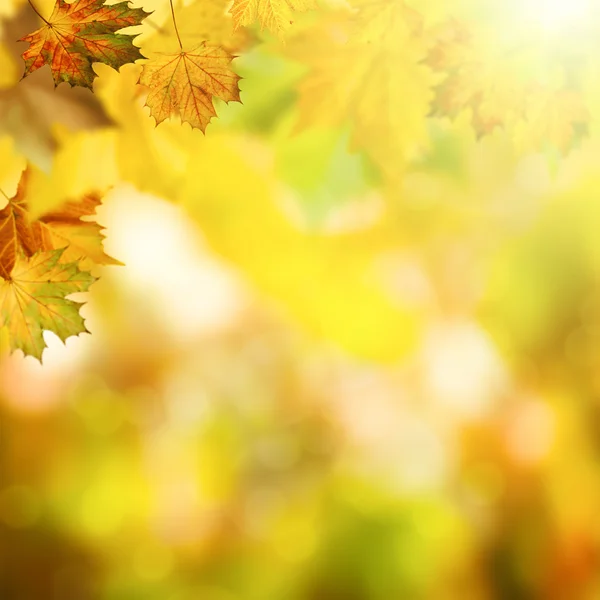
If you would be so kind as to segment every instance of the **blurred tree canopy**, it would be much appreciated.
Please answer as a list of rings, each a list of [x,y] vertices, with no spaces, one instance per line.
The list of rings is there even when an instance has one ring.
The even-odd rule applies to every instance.
[[[36,232],[63,222],[70,203],[92,198],[105,238],[100,260],[82,253],[97,282],[82,295],[61,280],[62,300],[87,302],[79,311],[91,335],[58,337],[45,331],[43,364],[13,348],[16,309],[0,302],[0,598],[8,600],[467,600],[508,599],[593,600],[600,597],[600,532],[596,516],[600,498],[600,276],[599,71],[600,9],[594,2],[523,0],[332,0],[306,1],[134,0],[125,7],[141,22],[131,33],[107,32],[95,20],[83,36],[104,35],[147,58],[121,63],[94,60],[86,73],[91,89],[54,84],[50,65],[23,76],[24,38],[52,20],[54,0],[0,0],[0,189],[7,198],[1,218],[16,224],[18,184],[27,167],[27,221]],[[180,57],[194,47],[212,57],[200,69],[229,85],[228,92],[180,77],[191,52],[173,64],[175,86],[160,80],[161,103],[153,103],[152,61],[163,54]],[[31,240],[14,227],[9,240],[14,264],[36,257]],[[185,98],[201,93],[208,101],[199,123],[186,118]],[[75,230],[100,235],[89,210]],[[14,279],[1,252],[2,286]],[[112,15],[114,2],[98,9]]]

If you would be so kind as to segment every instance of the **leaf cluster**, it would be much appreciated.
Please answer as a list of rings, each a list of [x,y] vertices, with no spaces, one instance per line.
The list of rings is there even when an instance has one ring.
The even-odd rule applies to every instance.
[[[10,44],[18,39],[30,45],[21,53],[24,64],[23,80],[14,86],[0,84],[0,107],[11,111],[9,135],[22,140],[15,132],[34,127],[38,138],[43,134],[48,162],[54,157],[56,132],[31,97],[40,97],[41,68],[49,65],[55,89],[52,104],[60,102],[63,114],[78,115],[68,129],[114,126],[107,144],[114,150],[121,175],[145,187],[141,171],[154,173],[153,192],[175,197],[185,167],[170,166],[172,155],[181,155],[179,141],[195,152],[202,144],[182,127],[151,133],[137,99],[142,97],[157,125],[176,118],[203,132],[225,103],[241,102],[239,73],[232,60],[240,55],[250,62],[265,49],[289,65],[299,66],[292,95],[279,84],[276,67],[270,79],[248,81],[249,102],[236,113],[252,116],[257,105],[268,115],[280,100],[291,103],[289,137],[308,132],[316,138],[331,130],[341,131],[376,185],[392,196],[402,187],[406,175],[433,159],[435,132],[454,127],[477,140],[508,131],[517,152],[567,153],[589,134],[594,115],[594,90],[586,78],[590,48],[585,36],[572,42],[545,37],[528,27],[515,27],[508,36],[489,16],[497,2],[468,0],[415,2],[408,0],[350,0],[345,3],[277,0],[199,0],[186,4],[163,0],[146,0],[154,12],[121,1],[111,5],[103,0],[58,0],[50,13],[30,0],[29,16],[37,16],[37,24],[18,38],[6,27],[7,54],[15,54]],[[68,225],[94,244],[95,258],[87,250],[73,257],[74,237],[57,244],[55,219],[51,240],[47,230],[52,214],[32,220],[17,193],[4,210],[3,227],[14,234],[4,246],[2,278],[9,282],[20,262],[33,260],[37,253],[62,250],[57,265],[73,259],[79,267],[106,263],[99,226],[82,231],[78,217],[71,215]],[[61,210],[89,211],[91,196],[75,193]],[[106,66],[118,72],[118,76],[103,76]],[[544,52],[529,52],[530,44]],[[31,159],[31,150],[18,148]],[[61,82],[78,89],[64,90]]]

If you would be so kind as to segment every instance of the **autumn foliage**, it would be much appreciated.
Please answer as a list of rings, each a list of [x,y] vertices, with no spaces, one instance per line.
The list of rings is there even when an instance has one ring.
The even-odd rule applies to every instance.
[[[596,0],[0,0],[0,600],[600,600],[600,310],[600,68],[600,2]]]
[[[144,98],[147,119],[152,118],[157,126],[174,118],[203,133],[223,103],[242,102],[235,58],[266,47],[303,69],[297,87],[294,132],[337,128],[347,130],[349,147],[367,158],[383,190],[398,188],[406,172],[418,165],[431,147],[432,132],[439,125],[467,123],[476,140],[492,135],[499,130],[511,132],[516,152],[540,152],[564,157],[589,134],[593,91],[584,78],[586,43],[551,36],[538,27],[518,27],[500,39],[490,28],[495,2],[413,2],[401,0],[353,0],[343,3],[292,0],[246,1],[197,0],[191,3],[155,2],[156,14],[138,2],[107,3],[102,0],[57,0],[50,15],[33,1],[22,9],[37,19],[39,27],[20,38],[24,80],[16,84],[6,105],[18,113],[26,103],[15,95],[26,93],[27,78],[46,65],[57,87],[64,83],[105,95],[107,86],[96,87],[103,64],[119,72],[120,81],[129,81],[129,97]],[[51,321],[49,314],[70,315],[77,309],[65,296],[88,288],[74,283],[86,266],[111,263],[101,249],[100,225],[78,219],[93,214],[93,207],[101,202],[102,190],[89,189],[89,195],[61,198],[67,204],[46,215],[31,217],[27,209],[26,174],[17,193],[2,212],[2,261],[0,267],[5,293],[14,295],[14,301],[5,303],[4,324],[9,328],[11,348],[41,357],[41,331],[47,329],[65,337],[85,330],[78,318],[62,324]],[[51,309],[45,292],[26,290],[16,284],[29,263],[48,285],[54,285],[59,303]],[[106,124],[117,123],[125,132],[137,122],[121,113],[117,102],[100,117]],[[530,56],[527,49],[533,39],[548,55]],[[29,309],[34,301],[44,314]],[[122,70],[126,64],[137,72]],[[69,285],[63,283],[67,268]],[[66,94],[58,87],[57,98]]]

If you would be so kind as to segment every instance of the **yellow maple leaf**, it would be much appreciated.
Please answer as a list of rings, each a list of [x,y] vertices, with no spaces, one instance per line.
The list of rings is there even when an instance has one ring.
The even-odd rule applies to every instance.
[[[580,138],[588,135],[590,119],[590,112],[581,93],[567,87],[562,87],[557,90],[542,90],[529,96],[526,108],[526,118],[516,126],[514,132],[516,146],[523,151],[534,152],[549,146],[557,149],[565,155]]]
[[[9,278],[0,279],[0,318],[2,326],[8,330],[8,337],[11,350],[21,349],[26,354],[41,360],[44,345],[43,330],[53,331],[63,342],[69,337],[87,331],[79,311],[81,303],[65,298],[70,294],[86,291],[96,279],[89,272],[81,271],[76,263],[67,263],[60,261],[65,250],[59,249],[48,252],[40,252],[29,258],[19,255]]]
[[[210,46],[204,43],[188,52],[183,50],[174,54],[157,54],[144,64],[139,83],[149,88],[146,104],[158,124],[173,115],[179,115],[181,120],[204,132],[210,120],[216,113],[213,103],[213,95],[226,102],[240,100],[238,83],[241,78],[231,69],[230,64],[234,56],[220,46]]]
[[[257,21],[260,23],[261,29],[267,29],[280,36],[293,22],[293,13],[306,11],[315,8],[316,4],[313,0],[234,0],[233,4],[230,10],[236,29],[243,26],[247,26]]]
[[[195,46],[203,42],[220,46],[230,52],[235,53],[247,48],[252,41],[253,37],[249,31],[241,28],[234,29],[233,17],[228,11],[230,0],[196,0],[190,4],[185,5],[181,2],[173,8],[177,16],[178,32],[181,38],[190,46]],[[163,25],[156,25],[156,30],[150,35],[140,36],[140,45],[145,54],[176,52],[179,48],[177,34],[171,22],[172,14],[165,11]],[[162,23],[157,18],[157,13],[153,13],[152,23]]]
[[[324,21],[291,41],[286,52],[293,58],[308,65],[310,70],[299,89],[300,127],[337,127],[346,122],[352,126],[352,144],[354,148],[363,149],[387,176],[394,177],[401,173],[405,163],[421,153],[428,143],[426,118],[429,112],[434,80],[430,69],[421,63],[426,54],[425,40],[422,35],[419,16],[398,0],[391,2],[364,2],[355,17],[336,17],[330,22]]]
[[[522,51],[521,46],[527,47],[518,36],[509,43],[501,44],[495,31],[489,24],[464,23],[453,20],[440,25],[435,32],[435,39],[425,63],[446,77],[436,89],[432,105],[433,116],[454,118],[464,111],[470,112],[472,126],[478,137],[491,134],[497,127],[507,130],[514,135],[516,144],[523,149],[537,151],[549,145],[566,153],[581,134],[586,132],[591,118],[583,94],[576,84],[578,78],[569,66],[559,59],[549,64],[543,53]]]

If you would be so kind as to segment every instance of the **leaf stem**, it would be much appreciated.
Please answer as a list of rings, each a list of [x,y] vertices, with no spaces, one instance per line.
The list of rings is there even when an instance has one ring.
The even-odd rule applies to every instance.
[[[32,0],[28,0],[28,2],[31,7],[38,16],[41,19],[47,24],[49,25],[50,24],[48,20],[42,16],[42,15],[33,3]]]
[[[172,16],[174,26],[176,35],[179,43],[180,49],[183,50],[183,47],[181,39],[176,21],[174,8],[173,4],[173,0],[169,0]]]

